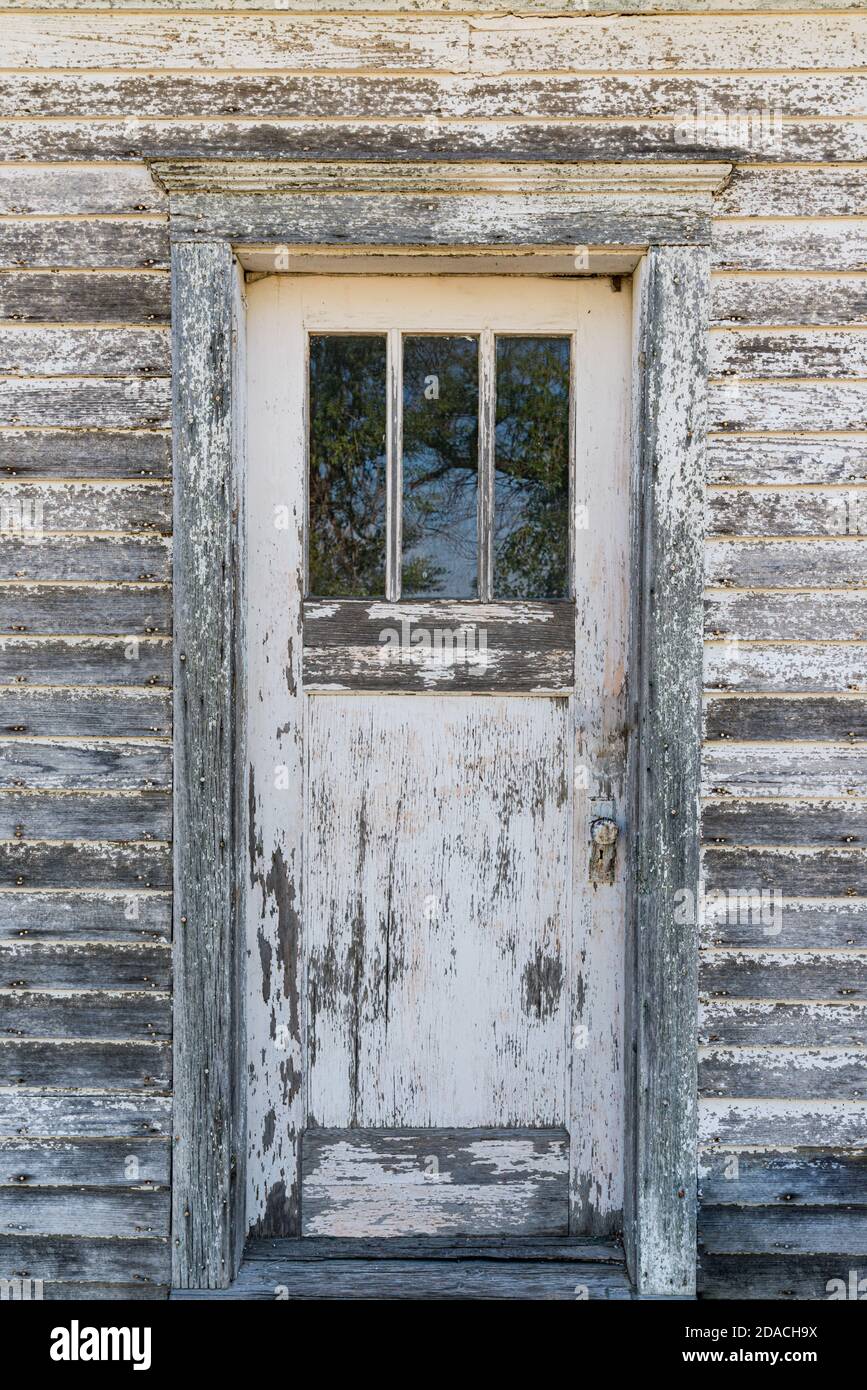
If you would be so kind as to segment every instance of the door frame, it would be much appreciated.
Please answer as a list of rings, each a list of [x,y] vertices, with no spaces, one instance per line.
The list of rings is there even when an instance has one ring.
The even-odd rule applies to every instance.
[[[249,865],[244,774],[245,451],[244,270],[291,269],[304,256],[427,257],[425,268],[467,260],[522,270],[572,266],[602,273],[634,273],[630,659],[627,977],[625,984],[627,1057],[625,1241],[630,1272],[640,1295],[688,1297],[694,1293],[696,1245],[696,995],[699,870],[698,808],[702,674],[703,466],[712,199],[732,174],[730,164],[293,163],[155,160],[151,171],[169,195],[172,266],[174,526],[174,1101],[172,1204],[173,1285],[182,1288],[226,1288],[237,1272],[246,1236],[245,876]],[[277,960],[289,953],[297,924],[286,865],[274,863],[268,885],[274,900]]]

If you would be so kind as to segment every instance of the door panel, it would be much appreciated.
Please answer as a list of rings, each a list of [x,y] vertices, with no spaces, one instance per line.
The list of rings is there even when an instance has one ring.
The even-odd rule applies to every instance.
[[[565,1106],[567,989],[564,931],[569,918],[570,775],[567,700],[520,698],[315,696],[308,701],[308,994],[309,1124],[329,1126],[501,1126],[562,1124]]]
[[[303,1142],[302,1181],[303,1190],[302,1235],[310,1237],[394,1237],[429,1234],[440,1236],[459,1235],[565,1236],[568,1232],[569,1137],[565,1129],[465,1129],[453,1130],[307,1129]]]

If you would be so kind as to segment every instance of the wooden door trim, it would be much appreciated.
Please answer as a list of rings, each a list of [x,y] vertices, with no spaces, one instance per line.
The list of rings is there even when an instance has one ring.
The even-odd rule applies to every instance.
[[[682,926],[682,902],[698,903],[698,795],[701,664],[703,425],[711,199],[730,175],[730,165],[388,165],[307,165],[307,183],[293,166],[250,162],[160,161],[151,167],[169,194],[172,241],[173,411],[175,514],[174,1058],[173,1284],[182,1288],[226,1288],[236,1273],[246,1233],[244,1204],[246,1147],[243,988],[243,880],[247,851],[241,779],[244,767],[243,652],[244,513],[243,295],[236,252],[240,245],[294,245],[351,247],[349,236],[379,246],[451,249],[495,245],[498,259],[569,242],[584,251],[644,248],[637,276],[635,343],[631,714],[630,961],[626,985],[631,1099],[628,1103],[626,1250],[639,1293],[684,1296],[694,1292],[696,1192],[696,913]]]

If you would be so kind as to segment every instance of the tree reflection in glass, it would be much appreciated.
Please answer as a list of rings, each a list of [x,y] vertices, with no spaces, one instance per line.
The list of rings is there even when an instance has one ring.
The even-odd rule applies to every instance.
[[[555,599],[569,595],[569,438],[570,340],[565,337],[499,337],[496,342],[496,407],[494,533],[494,598]]]
[[[472,598],[477,594],[478,384],[478,338],[461,336],[406,335],[403,341],[403,544],[402,593],[404,597]]]
[[[315,596],[353,597],[382,596],[385,592],[386,518],[386,336],[312,334],[309,341],[309,360],[308,591]]]

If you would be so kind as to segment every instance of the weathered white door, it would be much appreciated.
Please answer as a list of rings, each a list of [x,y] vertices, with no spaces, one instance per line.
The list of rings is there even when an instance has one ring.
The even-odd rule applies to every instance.
[[[260,1176],[280,1150],[290,1225],[306,1235],[531,1234],[603,1231],[616,1224],[621,1202],[623,902],[611,821],[624,822],[630,284],[585,277],[272,276],[249,287],[249,498],[251,957],[260,967],[251,995],[251,1143]]]

